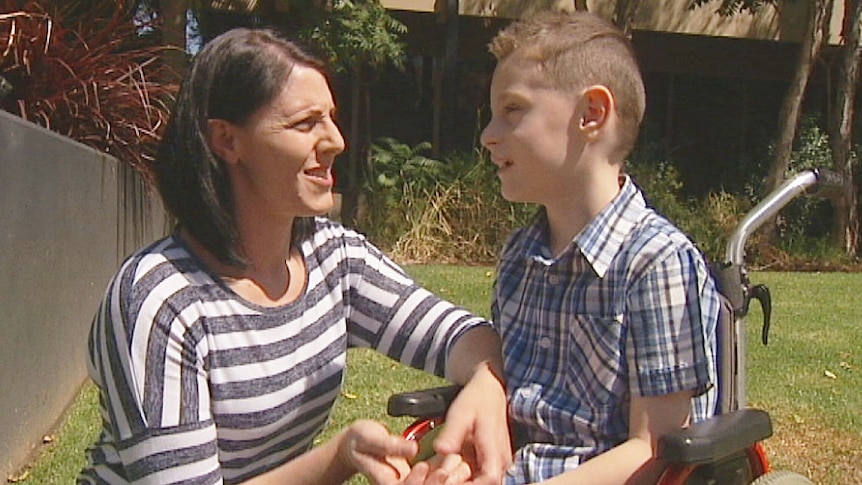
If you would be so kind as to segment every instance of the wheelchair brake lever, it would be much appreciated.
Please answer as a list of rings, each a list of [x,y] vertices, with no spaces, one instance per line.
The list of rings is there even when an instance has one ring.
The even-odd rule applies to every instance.
[[[772,307],[770,290],[765,284],[759,284],[750,288],[749,293],[750,298],[758,300],[761,306],[763,312],[764,320],[762,329],[761,338],[763,345],[768,345],[768,337],[770,328]]]

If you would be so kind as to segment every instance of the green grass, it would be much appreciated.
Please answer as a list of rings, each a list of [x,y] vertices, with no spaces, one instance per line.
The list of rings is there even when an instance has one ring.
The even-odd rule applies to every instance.
[[[862,275],[855,273],[757,273],[752,276],[752,283],[765,283],[771,290],[773,301],[773,314],[769,345],[765,347],[759,343],[762,314],[754,301],[748,318],[749,392],[750,405],[768,410],[772,417],[776,434],[766,442],[775,468],[788,469],[810,476],[814,481],[824,484],[862,483],[862,468],[858,465],[862,459],[862,315],[859,310],[859,291],[862,286]]]
[[[88,381],[67,411],[62,424],[54,435],[49,435],[50,439],[45,442],[38,459],[33,465],[9,477],[7,481],[31,484],[67,484],[74,483],[74,478],[85,463],[84,451],[98,436],[100,422],[98,404],[98,396],[95,386]]]
[[[862,483],[862,403],[862,318],[857,312],[858,289],[862,287],[862,274],[830,273],[754,273],[751,278],[753,283],[765,283],[770,287],[774,301],[770,345],[764,348],[759,342],[761,314],[755,301],[748,317],[749,399],[751,405],[768,410],[773,418],[775,435],[766,442],[774,467],[803,473],[822,485]],[[439,379],[402,366],[368,350],[351,350],[348,357],[348,373],[342,397],[339,401],[324,439],[340,428],[359,418],[381,419],[393,430],[401,430],[409,420],[389,418],[385,414],[386,398],[395,392],[440,385]],[[84,462],[83,449],[95,439],[99,420],[95,390],[87,385],[51,444],[45,446],[41,457],[27,471],[28,477],[20,483],[36,484],[69,484]],[[430,289],[487,317],[493,276],[490,267],[430,266],[408,266],[409,272]],[[365,480],[357,477],[350,484],[365,484]]]

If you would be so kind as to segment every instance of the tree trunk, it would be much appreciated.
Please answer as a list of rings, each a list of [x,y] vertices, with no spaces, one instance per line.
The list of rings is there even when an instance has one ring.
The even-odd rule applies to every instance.
[[[587,0],[574,0],[574,9],[577,11],[588,11],[587,2]]]
[[[807,29],[800,50],[796,71],[784,99],[779,115],[779,133],[777,137],[773,161],[764,184],[764,195],[774,191],[784,181],[789,166],[793,143],[800,115],[801,105],[805,94],[812,69],[821,50],[827,28],[833,0],[811,0],[809,4]]]
[[[857,193],[853,176],[852,131],[857,84],[859,79],[859,66],[862,49],[860,42],[860,23],[862,19],[862,0],[846,0],[842,32],[842,43],[839,60],[835,106],[829,121],[829,131],[830,147],[833,159],[833,168],[844,177],[844,186],[840,195],[836,200],[836,217],[833,235],[837,243],[849,254],[856,254],[859,242],[859,229]]]
[[[361,66],[353,65],[350,72],[350,86],[351,96],[349,138],[349,143],[347,152],[348,162],[346,180],[342,197],[342,209],[341,213],[342,221],[345,225],[351,226],[355,224],[359,208],[360,184],[361,171],[360,166],[362,162],[361,132],[360,121],[362,117],[362,105],[364,78]]]
[[[630,37],[631,35],[632,24],[638,8],[642,0],[617,0],[616,2],[613,21],[616,26],[625,33],[626,36]]]
[[[190,4],[190,0],[161,0],[159,13],[162,20],[162,41],[164,45],[172,46],[172,49],[166,50],[162,60],[174,76],[183,77],[188,65],[188,56],[186,52],[186,17]]]

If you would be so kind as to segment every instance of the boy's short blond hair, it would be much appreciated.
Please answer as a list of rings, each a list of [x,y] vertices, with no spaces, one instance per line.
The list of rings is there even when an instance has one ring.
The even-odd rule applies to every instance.
[[[594,85],[603,85],[611,91],[616,102],[616,109],[621,121],[619,156],[624,159],[634,147],[645,108],[645,92],[643,82],[634,51],[628,38],[612,24],[597,16],[586,12],[556,12],[548,11],[514,22],[497,34],[489,45],[489,49],[499,62],[504,60],[516,51],[526,59],[536,62],[552,88],[575,91]]]

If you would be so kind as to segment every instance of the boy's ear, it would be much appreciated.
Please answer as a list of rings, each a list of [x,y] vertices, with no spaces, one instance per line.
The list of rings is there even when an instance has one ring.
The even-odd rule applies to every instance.
[[[207,125],[208,129],[207,136],[207,141],[211,150],[216,155],[225,162],[232,164],[238,161],[239,157],[237,151],[237,141],[235,135],[235,126],[226,120],[218,119],[207,119]]]
[[[606,86],[600,85],[594,85],[585,89],[582,98],[584,104],[580,124],[580,128],[590,131],[603,127],[614,109],[614,99],[612,94]]]

